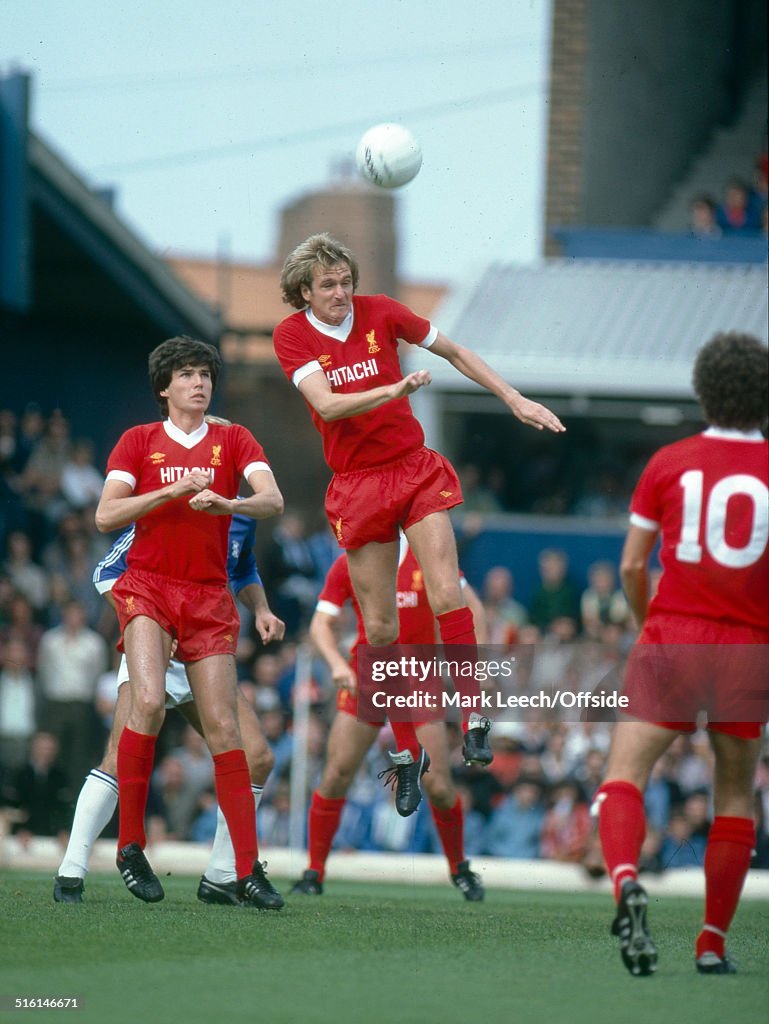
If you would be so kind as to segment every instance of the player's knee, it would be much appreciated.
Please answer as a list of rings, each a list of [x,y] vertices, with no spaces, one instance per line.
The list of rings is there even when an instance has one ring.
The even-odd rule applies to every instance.
[[[464,600],[459,586],[452,580],[434,582],[430,588],[429,597],[430,605],[435,615],[440,615],[464,606]]]
[[[208,719],[203,725],[204,730],[209,747],[214,754],[242,747],[242,740],[236,715],[223,712]]]
[[[132,694],[131,711],[131,718],[139,718],[144,722],[153,724],[162,719],[165,712],[165,694],[157,695],[151,691],[137,690]]]
[[[274,766],[275,760],[274,754],[268,745],[264,743],[264,746],[254,749],[246,748],[246,754],[250,775],[252,782],[260,785],[264,783],[272,770]]]
[[[353,780],[354,772],[343,765],[336,765],[332,763],[328,765],[324,774],[321,786],[322,792],[328,799],[340,799],[345,796]]]
[[[396,616],[392,618],[378,618],[367,620],[365,626],[366,632],[366,636],[370,644],[377,645],[383,645],[392,644],[396,642],[398,635],[398,621]]]
[[[440,774],[436,774],[432,772],[428,772],[424,777],[423,784],[430,803],[440,809],[448,809],[452,807],[456,800],[456,793],[450,779]]]

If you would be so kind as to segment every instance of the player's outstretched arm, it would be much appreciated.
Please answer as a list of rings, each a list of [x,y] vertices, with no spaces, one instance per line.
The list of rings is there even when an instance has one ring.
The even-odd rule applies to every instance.
[[[95,514],[95,522],[98,530],[105,533],[122,528],[143,517],[159,506],[177,498],[200,492],[207,488],[211,482],[210,473],[201,471],[194,471],[165,487],[139,495],[133,495],[131,485],[120,479],[108,479],[105,483]]]
[[[528,399],[500,377],[481,357],[471,350],[452,341],[439,332],[435,341],[430,347],[429,351],[447,360],[462,374],[499,397],[520,421],[539,430],[547,429],[557,433],[567,430],[557,416],[543,405]]]
[[[366,391],[349,394],[339,394],[332,391],[325,374],[321,369],[303,379],[299,385],[299,389],[303,396],[321,417],[326,422],[347,418],[375,409],[390,401],[408,396],[431,382],[431,376],[427,370],[419,370],[411,373],[394,384],[376,387]]]
[[[340,652],[338,646],[338,640],[335,629],[335,617],[325,612],[316,610],[310,623],[309,632],[310,637],[317,650],[328,664],[335,687],[355,692],[357,688],[357,681],[353,669]]]

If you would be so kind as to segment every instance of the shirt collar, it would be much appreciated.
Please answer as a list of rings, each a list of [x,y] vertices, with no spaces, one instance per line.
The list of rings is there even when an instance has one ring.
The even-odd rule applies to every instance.
[[[332,325],[324,323],[315,316],[310,307],[305,310],[305,314],[309,323],[316,329],[325,335],[334,339],[342,342],[346,341],[352,329],[353,323],[353,306],[351,305],[350,311],[340,325]]]
[[[704,436],[707,437],[725,440],[731,440],[755,442],[764,440],[763,434],[758,429],[747,431],[743,431],[735,429],[712,426],[703,431]]]
[[[187,434],[178,427],[174,425],[170,419],[166,419],[163,423],[163,427],[168,436],[176,442],[187,449],[191,449],[197,445],[206,435],[209,429],[208,423],[204,420],[200,427],[196,428],[192,433]]]

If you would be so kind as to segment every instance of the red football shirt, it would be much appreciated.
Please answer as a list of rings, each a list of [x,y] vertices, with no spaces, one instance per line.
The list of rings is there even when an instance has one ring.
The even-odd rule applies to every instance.
[[[297,387],[307,374],[323,368],[333,392],[350,394],[397,382],[404,377],[398,354],[398,338],[415,345],[431,344],[437,333],[428,320],[418,316],[405,306],[384,295],[352,297],[352,327],[344,341],[333,327],[327,333],[312,323],[306,309],[289,316],[275,328],[274,349],[282,369]],[[326,423],[310,405],[312,419],[322,438],[326,461],[334,472],[346,472],[374,467],[403,457],[424,444],[424,432],[412,411],[408,397],[386,403],[375,410]]]
[[[237,496],[241,476],[247,477],[252,471],[270,469],[261,446],[247,429],[238,425],[225,426],[205,423],[188,436],[168,421],[137,426],[124,433],[109,456],[106,478],[121,480],[129,484],[136,495],[162,488],[196,469],[212,471],[211,489],[228,498]],[[190,509],[188,495],[166,503],[137,520],[134,539],[127,557],[128,567],[200,584],[227,584],[227,542],[231,516],[214,516]]]
[[[661,531],[660,560],[664,569],[657,593],[650,605],[650,613],[665,612],[769,629],[769,557],[766,546],[769,533],[769,446],[758,432],[748,434],[711,428],[704,433],[662,448],[653,456],[640,478],[631,503],[631,523],[643,528]]]
[[[436,639],[435,617],[428,602],[420,567],[412,551],[409,547],[398,569],[396,584],[396,597],[399,619],[399,633],[396,643],[401,644],[433,644]],[[351,652],[352,660],[359,644],[366,643],[362,615],[354,591],[349,572],[347,557],[343,554],[337,558],[330,569],[318,598],[317,609],[333,615],[337,615],[347,601],[351,601],[356,618],[358,633]]]

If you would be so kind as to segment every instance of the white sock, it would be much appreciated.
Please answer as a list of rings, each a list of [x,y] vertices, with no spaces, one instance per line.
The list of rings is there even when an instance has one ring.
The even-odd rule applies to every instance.
[[[93,769],[88,774],[78,797],[68,845],[58,872],[59,876],[84,878],[87,872],[91,852],[94,843],[111,819],[118,802],[118,792],[117,781],[109,774],[99,769]]]
[[[217,811],[217,824],[211,852],[209,862],[204,874],[209,881],[221,884],[231,883],[237,880],[237,876],[235,864],[235,855],[228,827],[220,807]],[[257,810],[263,793],[263,787],[252,784],[251,788],[254,796],[255,807]]]

